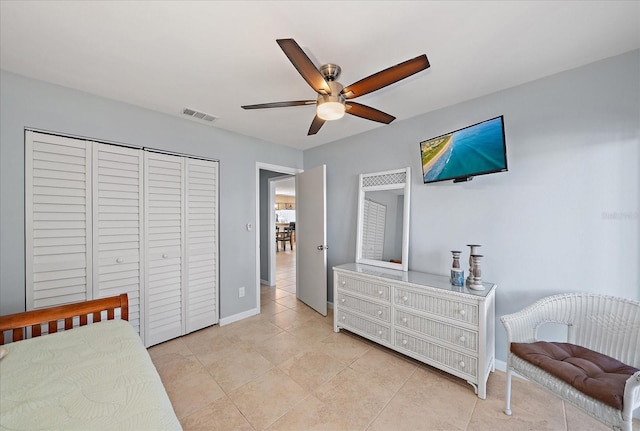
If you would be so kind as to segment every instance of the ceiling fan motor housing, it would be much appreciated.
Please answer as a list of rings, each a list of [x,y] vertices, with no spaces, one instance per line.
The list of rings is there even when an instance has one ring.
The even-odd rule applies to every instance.
[[[341,72],[341,68],[337,64],[333,64],[329,63],[330,64],[325,64],[320,67],[319,70],[327,82],[335,81],[339,76]]]

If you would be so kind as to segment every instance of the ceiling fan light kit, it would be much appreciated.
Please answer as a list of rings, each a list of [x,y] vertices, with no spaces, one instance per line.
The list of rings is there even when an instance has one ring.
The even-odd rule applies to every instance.
[[[340,92],[343,88],[341,84],[333,80],[340,72],[340,67],[333,65],[323,65],[320,71],[327,77],[324,71],[328,70],[335,71],[335,69],[325,69],[326,66],[335,66],[338,72],[330,76],[334,77],[327,82],[331,91],[331,95],[327,95],[319,94],[317,100],[316,115],[323,120],[330,121],[339,119],[343,117],[346,110],[345,99]]]
[[[346,113],[373,121],[388,124],[393,121],[395,117],[371,107],[353,102],[346,101],[377,90],[392,84],[430,67],[428,60],[425,54],[383,70],[345,87],[336,80],[341,72],[340,66],[333,64],[326,64],[317,69],[315,65],[293,39],[278,39],[277,43],[299,73],[318,95],[316,101],[310,100],[268,103],[242,106],[243,109],[257,109],[296,106],[302,106],[316,104],[316,114],[307,135],[315,135],[325,122],[340,119]]]
[[[342,118],[345,113],[345,104],[338,101],[330,101],[322,102],[318,101],[316,115],[320,118],[326,121],[336,120]],[[327,97],[333,97],[331,96],[324,96]]]

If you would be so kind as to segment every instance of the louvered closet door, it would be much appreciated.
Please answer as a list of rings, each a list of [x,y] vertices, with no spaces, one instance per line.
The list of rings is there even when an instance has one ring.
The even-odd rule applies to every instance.
[[[191,159],[186,159],[187,170],[186,179],[186,267],[186,286],[185,290],[186,310],[186,329],[187,333],[218,323],[218,240],[218,163],[214,162]]]
[[[92,227],[91,208],[91,145],[84,141],[27,131],[25,138],[25,222],[26,306],[27,310],[87,300],[91,298]]]
[[[183,268],[184,196],[183,190],[184,178],[184,158],[175,156],[153,153],[144,151],[145,202],[145,211],[146,273],[144,294],[145,312],[145,345],[150,346],[180,336],[184,334],[184,304],[182,298]]]
[[[129,300],[129,321],[136,331],[140,332],[141,315],[140,310],[140,292],[142,284],[142,259],[143,181],[143,151],[106,144],[93,143],[93,203],[94,251],[93,256],[94,298],[112,296],[127,292]]]
[[[363,258],[369,259],[380,260],[383,258],[384,239],[386,216],[386,206],[365,198],[363,213]]]

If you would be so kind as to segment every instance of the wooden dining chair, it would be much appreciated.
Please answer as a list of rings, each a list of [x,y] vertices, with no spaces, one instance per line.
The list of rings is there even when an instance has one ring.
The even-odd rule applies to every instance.
[[[286,251],[286,243],[289,242],[292,251],[293,250],[292,231],[289,227],[285,227],[283,231],[283,232],[280,233],[278,228],[277,231],[277,236],[276,241],[277,245],[276,249],[279,250],[278,243],[278,242],[282,243],[283,249],[283,251]]]

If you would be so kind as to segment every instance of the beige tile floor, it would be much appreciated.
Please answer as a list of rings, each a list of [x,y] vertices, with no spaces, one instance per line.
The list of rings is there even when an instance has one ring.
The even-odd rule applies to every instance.
[[[150,348],[149,352],[160,374],[184,430],[368,430],[372,431],[433,430],[572,430],[607,430],[603,425],[534,385],[519,379],[513,381],[512,416],[504,415],[505,373],[497,371],[489,377],[487,400],[479,400],[467,383],[344,331],[333,333],[332,312],[324,318],[295,298],[295,253],[279,251],[278,255],[276,287],[261,286],[261,314],[223,327],[215,326]],[[634,423],[634,431],[640,431],[640,423]]]

